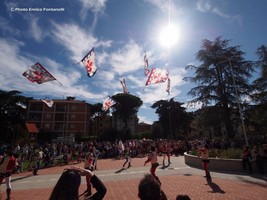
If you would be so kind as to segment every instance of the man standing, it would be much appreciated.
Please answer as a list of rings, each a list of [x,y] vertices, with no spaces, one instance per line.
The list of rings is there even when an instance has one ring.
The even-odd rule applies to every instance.
[[[150,171],[151,175],[161,184],[160,180],[159,179],[156,175],[155,173],[156,169],[159,165],[157,161],[157,155],[156,148],[153,146],[151,146],[151,151],[148,155],[147,159],[144,164],[145,167],[146,163],[151,162],[151,166]]]
[[[42,159],[43,159],[43,156],[44,154],[41,147],[36,151],[36,152],[34,156],[35,162],[35,167],[33,171],[33,175],[38,175],[38,171],[40,167]]]
[[[131,166],[131,157],[130,152],[131,154],[130,149],[129,147],[126,147],[124,151],[126,161],[125,159],[125,161],[123,165],[123,169],[128,162],[128,168],[132,167]]]
[[[198,152],[199,151],[200,156],[202,160],[202,165],[205,172],[205,176],[204,177],[208,179],[211,179],[210,173],[208,169],[208,163],[210,162],[209,159],[209,154],[208,145],[206,144],[203,146],[205,147],[199,148]]]

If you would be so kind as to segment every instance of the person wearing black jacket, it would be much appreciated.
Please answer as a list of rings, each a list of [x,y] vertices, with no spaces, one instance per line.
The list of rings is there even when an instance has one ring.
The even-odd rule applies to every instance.
[[[83,168],[77,167],[69,169],[64,170],[64,171],[55,186],[53,190],[49,199],[50,200],[79,200],[85,194],[79,195],[79,189],[81,182],[81,176],[85,176],[87,175],[91,177],[90,180],[91,183],[96,190],[96,193],[92,194],[91,196],[87,196],[82,199],[93,200],[102,200],[106,194],[107,190],[105,186],[99,178],[91,171]]]

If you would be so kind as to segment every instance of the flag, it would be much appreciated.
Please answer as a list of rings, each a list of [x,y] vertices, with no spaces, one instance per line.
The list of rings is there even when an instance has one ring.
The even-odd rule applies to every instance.
[[[158,83],[162,83],[166,81],[168,78],[168,71],[164,69],[164,70],[159,69],[157,68],[153,68],[151,71],[146,83],[146,85],[154,84]]]
[[[54,101],[52,100],[46,99],[41,100],[50,108],[52,108],[54,103]]]
[[[170,86],[171,82],[170,84],[170,78],[168,78],[168,82],[166,92],[168,92],[169,96],[170,94]]]
[[[146,55],[146,54],[145,52],[144,59],[144,73],[146,77],[150,72],[149,68],[148,70],[149,64],[148,63],[148,59]]]
[[[86,56],[81,60],[83,63],[86,69],[88,77],[90,77],[94,76],[95,72],[96,74],[97,68],[95,64],[95,57],[94,48],[92,48]]]
[[[124,94],[128,94],[129,93],[126,86],[125,77],[124,79],[120,81],[122,85],[123,92]]]
[[[104,100],[102,109],[103,111],[107,111],[110,107],[116,104],[116,103],[112,98],[108,96],[105,100]]]
[[[26,77],[29,81],[33,82],[37,82],[39,84],[43,84],[41,83],[52,81],[57,79],[51,75],[39,62],[37,62],[25,71],[22,75]]]

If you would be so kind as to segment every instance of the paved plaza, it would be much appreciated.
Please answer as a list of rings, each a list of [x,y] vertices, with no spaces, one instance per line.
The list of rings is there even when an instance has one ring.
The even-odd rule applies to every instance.
[[[172,164],[167,167],[159,166],[156,172],[162,183],[162,188],[166,194],[169,200],[175,200],[177,194],[188,194],[192,200],[204,200],[211,199],[218,200],[222,199],[229,200],[262,200],[267,198],[267,178],[258,174],[250,174],[240,171],[240,174],[234,174],[211,171],[212,181],[208,181],[203,177],[204,173],[201,169],[192,168],[184,164],[184,156],[179,157],[171,157]],[[105,159],[98,160],[98,170],[94,172],[104,183],[107,188],[107,193],[104,200],[138,200],[138,184],[140,180],[145,174],[149,172],[150,165],[143,166],[144,162],[147,158],[134,158],[132,161],[132,168],[122,170],[122,166],[125,160]],[[83,166],[83,162],[79,164],[75,163],[73,164],[54,167],[39,170],[39,176],[32,176],[30,172],[26,172],[12,175],[12,189],[11,200],[47,200],[51,192],[59,177],[65,168],[70,168],[72,165]],[[6,196],[5,191],[6,187],[4,182],[0,188],[0,200],[5,200]],[[85,190],[85,181],[83,177],[80,193]],[[162,163],[162,157],[159,157],[159,163]]]

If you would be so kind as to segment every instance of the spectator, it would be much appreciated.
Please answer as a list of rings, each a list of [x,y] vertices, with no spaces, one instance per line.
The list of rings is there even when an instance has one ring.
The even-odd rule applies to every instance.
[[[185,194],[179,194],[178,196],[177,194],[176,200],[191,200],[189,196]]]
[[[161,189],[161,186],[157,180],[155,180],[154,176],[150,174],[146,174],[140,181],[139,183],[138,190],[138,197],[142,200],[167,200],[167,198],[165,194]]]
[[[13,149],[8,149],[5,153],[5,154],[1,160],[0,171],[0,186],[5,178],[6,186],[6,190],[7,198],[5,199],[9,200],[10,199],[11,191],[11,177],[13,169],[16,167],[16,159],[18,158],[18,154],[13,155],[12,150]]]
[[[91,197],[86,197],[87,200],[99,200],[103,199],[105,195],[107,190],[106,188],[99,178],[91,171],[83,168],[76,167],[71,169],[66,169],[62,174],[55,186],[53,190],[49,199],[50,200],[78,200],[81,195],[78,194],[79,189],[81,182],[81,176],[90,176],[90,179],[91,183],[96,190],[97,192],[90,196]]]
[[[248,166],[250,174],[251,173],[253,173],[252,166],[251,161],[252,163],[252,157],[251,153],[249,149],[249,146],[245,145],[247,146],[244,146],[243,152],[241,158],[242,158],[242,162],[243,168],[245,171],[247,166]]]

